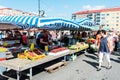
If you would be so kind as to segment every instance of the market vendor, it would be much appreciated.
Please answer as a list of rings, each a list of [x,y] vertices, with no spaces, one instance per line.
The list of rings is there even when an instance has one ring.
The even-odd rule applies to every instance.
[[[20,39],[22,35],[21,34],[17,29],[15,32],[15,38],[16,38]]]
[[[7,38],[13,38],[13,34],[11,30],[6,31],[7,33]]]
[[[0,30],[0,41],[2,38],[2,32]]]
[[[43,30],[42,34],[40,38],[40,42],[39,47],[43,50],[45,50],[45,46],[48,46],[49,44],[48,34],[47,30]]]

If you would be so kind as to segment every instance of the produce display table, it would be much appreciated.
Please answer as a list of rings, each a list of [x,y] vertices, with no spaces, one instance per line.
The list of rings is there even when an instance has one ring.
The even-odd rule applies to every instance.
[[[30,79],[31,80],[32,80],[32,67],[38,66],[39,65],[53,60],[61,57],[66,57],[66,55],[70,54],[70,50],[69,49],[66,53],[66,50],[64,54],[64,52],[58,55],[53,55],[55,56],[51,55],[48,55],[44,58],[34,61],[29,60],[25,59],[22,59],[16,58],[4,61],[2,61],[0,62],[0,66],[5,67],[9,69],[11,69],[16,70],[17,74],[17,80],[20,80],[20,72],[25,70],[28,69],[29,69],[30,73],[28,75]],[[66,61],[66,58],[65,59]]]
[[[89,47],[87,47],[83,49],[72,50],[71,49],[69,54],[73,55],[72,56],[72,60],[73,62],[76,58],[76,54],[77,56],[76,52],[77,53],[84,50],[85,54],[86,53],[86,49]]]

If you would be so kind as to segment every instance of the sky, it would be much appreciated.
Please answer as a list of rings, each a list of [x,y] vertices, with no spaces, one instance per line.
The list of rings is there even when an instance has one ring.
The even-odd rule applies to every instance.
[[[120,0],[40,0],[40,10],[44,10],[45,12],[45,16],[48,17],[57,17],[67,19],[71,19],[72,13],[74,13],[80,11],[95,9],[109,8],[116,7],[120,7]],[[38,0],[0,0],[0,8],[4,7],[7,8],[11,8],[24,11],[27,12],[31,12],[38,13]]]

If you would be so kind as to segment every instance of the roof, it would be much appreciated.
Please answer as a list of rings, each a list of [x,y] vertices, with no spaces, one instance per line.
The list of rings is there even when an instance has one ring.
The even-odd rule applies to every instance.
[[[0,8],[0,10],[14,10],[22,13],[26,13],[32,15],[30,14],[37,15],[35,13],[29,12],[25,12],[21,10],[14,9],[10,8]]]
[[[12,10],[12,8],[0,8],[0,10],[6,10],[4,9],[11,10]]]
[[[76,12],[73,14],[87,14],[92,13],[103,12],[116,11],[120,11],[120,7],[116,7],[118,8],[109,8],[105,9],[93,10],[89,10]]]

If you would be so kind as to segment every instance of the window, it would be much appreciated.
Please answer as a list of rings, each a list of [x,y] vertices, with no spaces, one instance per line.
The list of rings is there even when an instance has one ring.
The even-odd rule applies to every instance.
[[[100,22],[100,20],[95,21],[98,22]]]
[[[102,16],[105,16],[105,14],[102,14]]]
[[[109,16],[109,14],[106,15]]]
[[[100,19],[100,17],[96,17],[96,19]]]
[[[96,25],[100,25],[100,23],[96,23]]]
[[[109,26],[109,24],[106,25]]]
[[[26,14],[24,12],[21,14]]]
[[[116,20],[116,22],[119,22],[119,20]]]
[[[89,14],[86,16],[92,16],[94,14]]]
[[[119,17],[116,17],[116,19],[119,19]]]
[[[76,19],[76,15],[74,14],[72,14],[72,19]]]
[[[114,17],[111,18],[114,19]]]
[[[89,19],[94,19],[91,17],[89,17]]]
[[[100,16],[100,13],[96,13],[96,16]]]
[[[109,21],[105,21],[108,23],[109,23]]]
[[[116,26],[119,26],[119,24],[116,24]]]
[[[103,19],[105,19],[105,17],[100,18]]]

